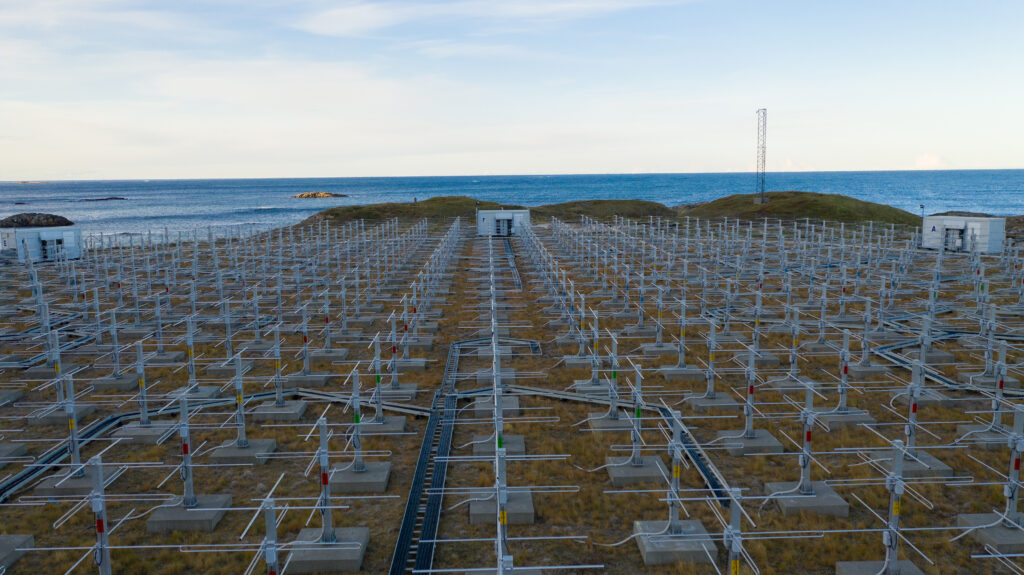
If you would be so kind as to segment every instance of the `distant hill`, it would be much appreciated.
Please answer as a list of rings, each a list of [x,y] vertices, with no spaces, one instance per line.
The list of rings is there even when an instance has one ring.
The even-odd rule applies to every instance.
[[[575,219],[582,215],[598,218],[609,218],[615,215],[634,218],[645,218],[649,216],[672,218],[676,215],[673,209],[657,202],[638,200],[612,200],[584,200],[531,207],[531,217],[538,217],[543,219],[554,217],[566,220]]]
[[[778,191],[765,193],[768,201],[764,204],[754,204],[754,194],[742,194],[729,196],[705,203],[678,206],[676,210],[679,215],[706,218],[720,218],[725,217],[755,220],[764,218],[795,219],[809,218],[845,222],[869,221],[917,226],[921,224],[920,216],[887,205],[864,201],[842,195],[794,191]]]
[[[672,208],[656,202],[637,200],[585,200],[529,207],[534,220],[545,220],[554,217],[572,221],[582,215],[598,218],[609,218],[616,215],[634,218],[660,217],[670,219],[688,216],[714,219],[724,217],[757,220],[765,217],[785,219],[821,219],[845,222],[870,221],[920,226],[921,217],[893,207],[859,200],[841,195],[806,192],[787,191],[767,193],[769,201],[763,205],[753,204],[753,194],[733,195],[709,202]],[[304,224],[325,220],[338,223],[359,219],[374,220],[392,218],[449,218],[460,216],[472,220],[476,209],[521,208],[522,206],[477,200],[466,196],[443,196],[416,202],[392,203],[334,207],[311,216]]]
[[[334,207],[317,213],[306,220],[304,224],[326,219],[336,224],[359,219],[373,220],[395,218],[453,218],[459,216],[473,221],[476,209],[496,209],[500,207],[520,208],[517,206],[479,200],[464,196],[445,196],[431,198],[416,202],[388,203]]]

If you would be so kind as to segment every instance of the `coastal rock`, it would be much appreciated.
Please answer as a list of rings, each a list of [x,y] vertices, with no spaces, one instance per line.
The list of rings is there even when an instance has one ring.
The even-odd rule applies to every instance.
[[[127,198],[118,196],[109,196],[111,197],[87,198],[82,199],[79,201],[88,202],[110,201],[127,200]]]
[[[62,216],[52,214],[40,213],[19,213],[0,220],[0,228],[41,227],[51,227],[68,226],[73,225],[73,222]]]
[[[312,191],[308,192],[305,192],[294,195],[293,198],[334,198],[347,197],[347,195],[320,191]]]

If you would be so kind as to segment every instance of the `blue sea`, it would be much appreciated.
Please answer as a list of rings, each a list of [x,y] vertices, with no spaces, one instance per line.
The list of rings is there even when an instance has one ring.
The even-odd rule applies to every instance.
[[[322,209],[342,205],[408,201],[444,195],[463,195],[510,204],[535,205],[585,199],[640,199],[657,201],[670,206],[711,200],[731,194],[754,192],[754,175],[749,173],[504,176],[361,178],[72,181],[33,183],[0,182],[0,217],[22,212],[47,212],[69,217],[87,233],[157,232],[166,229],[173,232],[211,225],[252,223],[264,228],[295,223]],[[927,213],[955,210],[983,212],[998,215],[1024,215],[1024,170],[974,170],[964,171],[815,172],[768,173],[768,190],[794,190],[842,194],[919,213],[922,205]],[[293,194],[317,190],[348,195],[344,198],[316,199],[294,199]],[[84,201],[109,196],[125,197],[123,201]]]

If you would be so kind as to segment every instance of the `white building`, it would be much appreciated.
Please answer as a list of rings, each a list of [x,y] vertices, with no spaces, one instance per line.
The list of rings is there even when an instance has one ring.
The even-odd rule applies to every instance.
[[[81,255],[81,231],[73,226],[59,226],[57,227],[30,227],[0,228],[0,250],[16,250],[18,260],[24,263],[26,256],[34,262],[52,260],[61,250],[71,259],[78,259]]]
[[[508,210],[477,210],[476,216],[478,235],[508,236],[517,235],[521,232],[522,227],[530,225],[530,211],[526,209],[510,209]]]
[[[922,248],[938,249],[943,246],[948,251],[970,251],[974,249],[983,253],[1001,252],[1005,236],[1005,218],[973,216],[934,215],[923,218],[922,237]]]

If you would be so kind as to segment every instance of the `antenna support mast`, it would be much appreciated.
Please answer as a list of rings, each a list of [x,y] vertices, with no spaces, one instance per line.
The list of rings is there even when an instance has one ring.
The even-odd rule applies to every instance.
[[[756,183],[756,203],[762,204],[766,203],[765,192],[766,132],[767,112],[766,108],[761,108],[757,110],[757,156]]]

